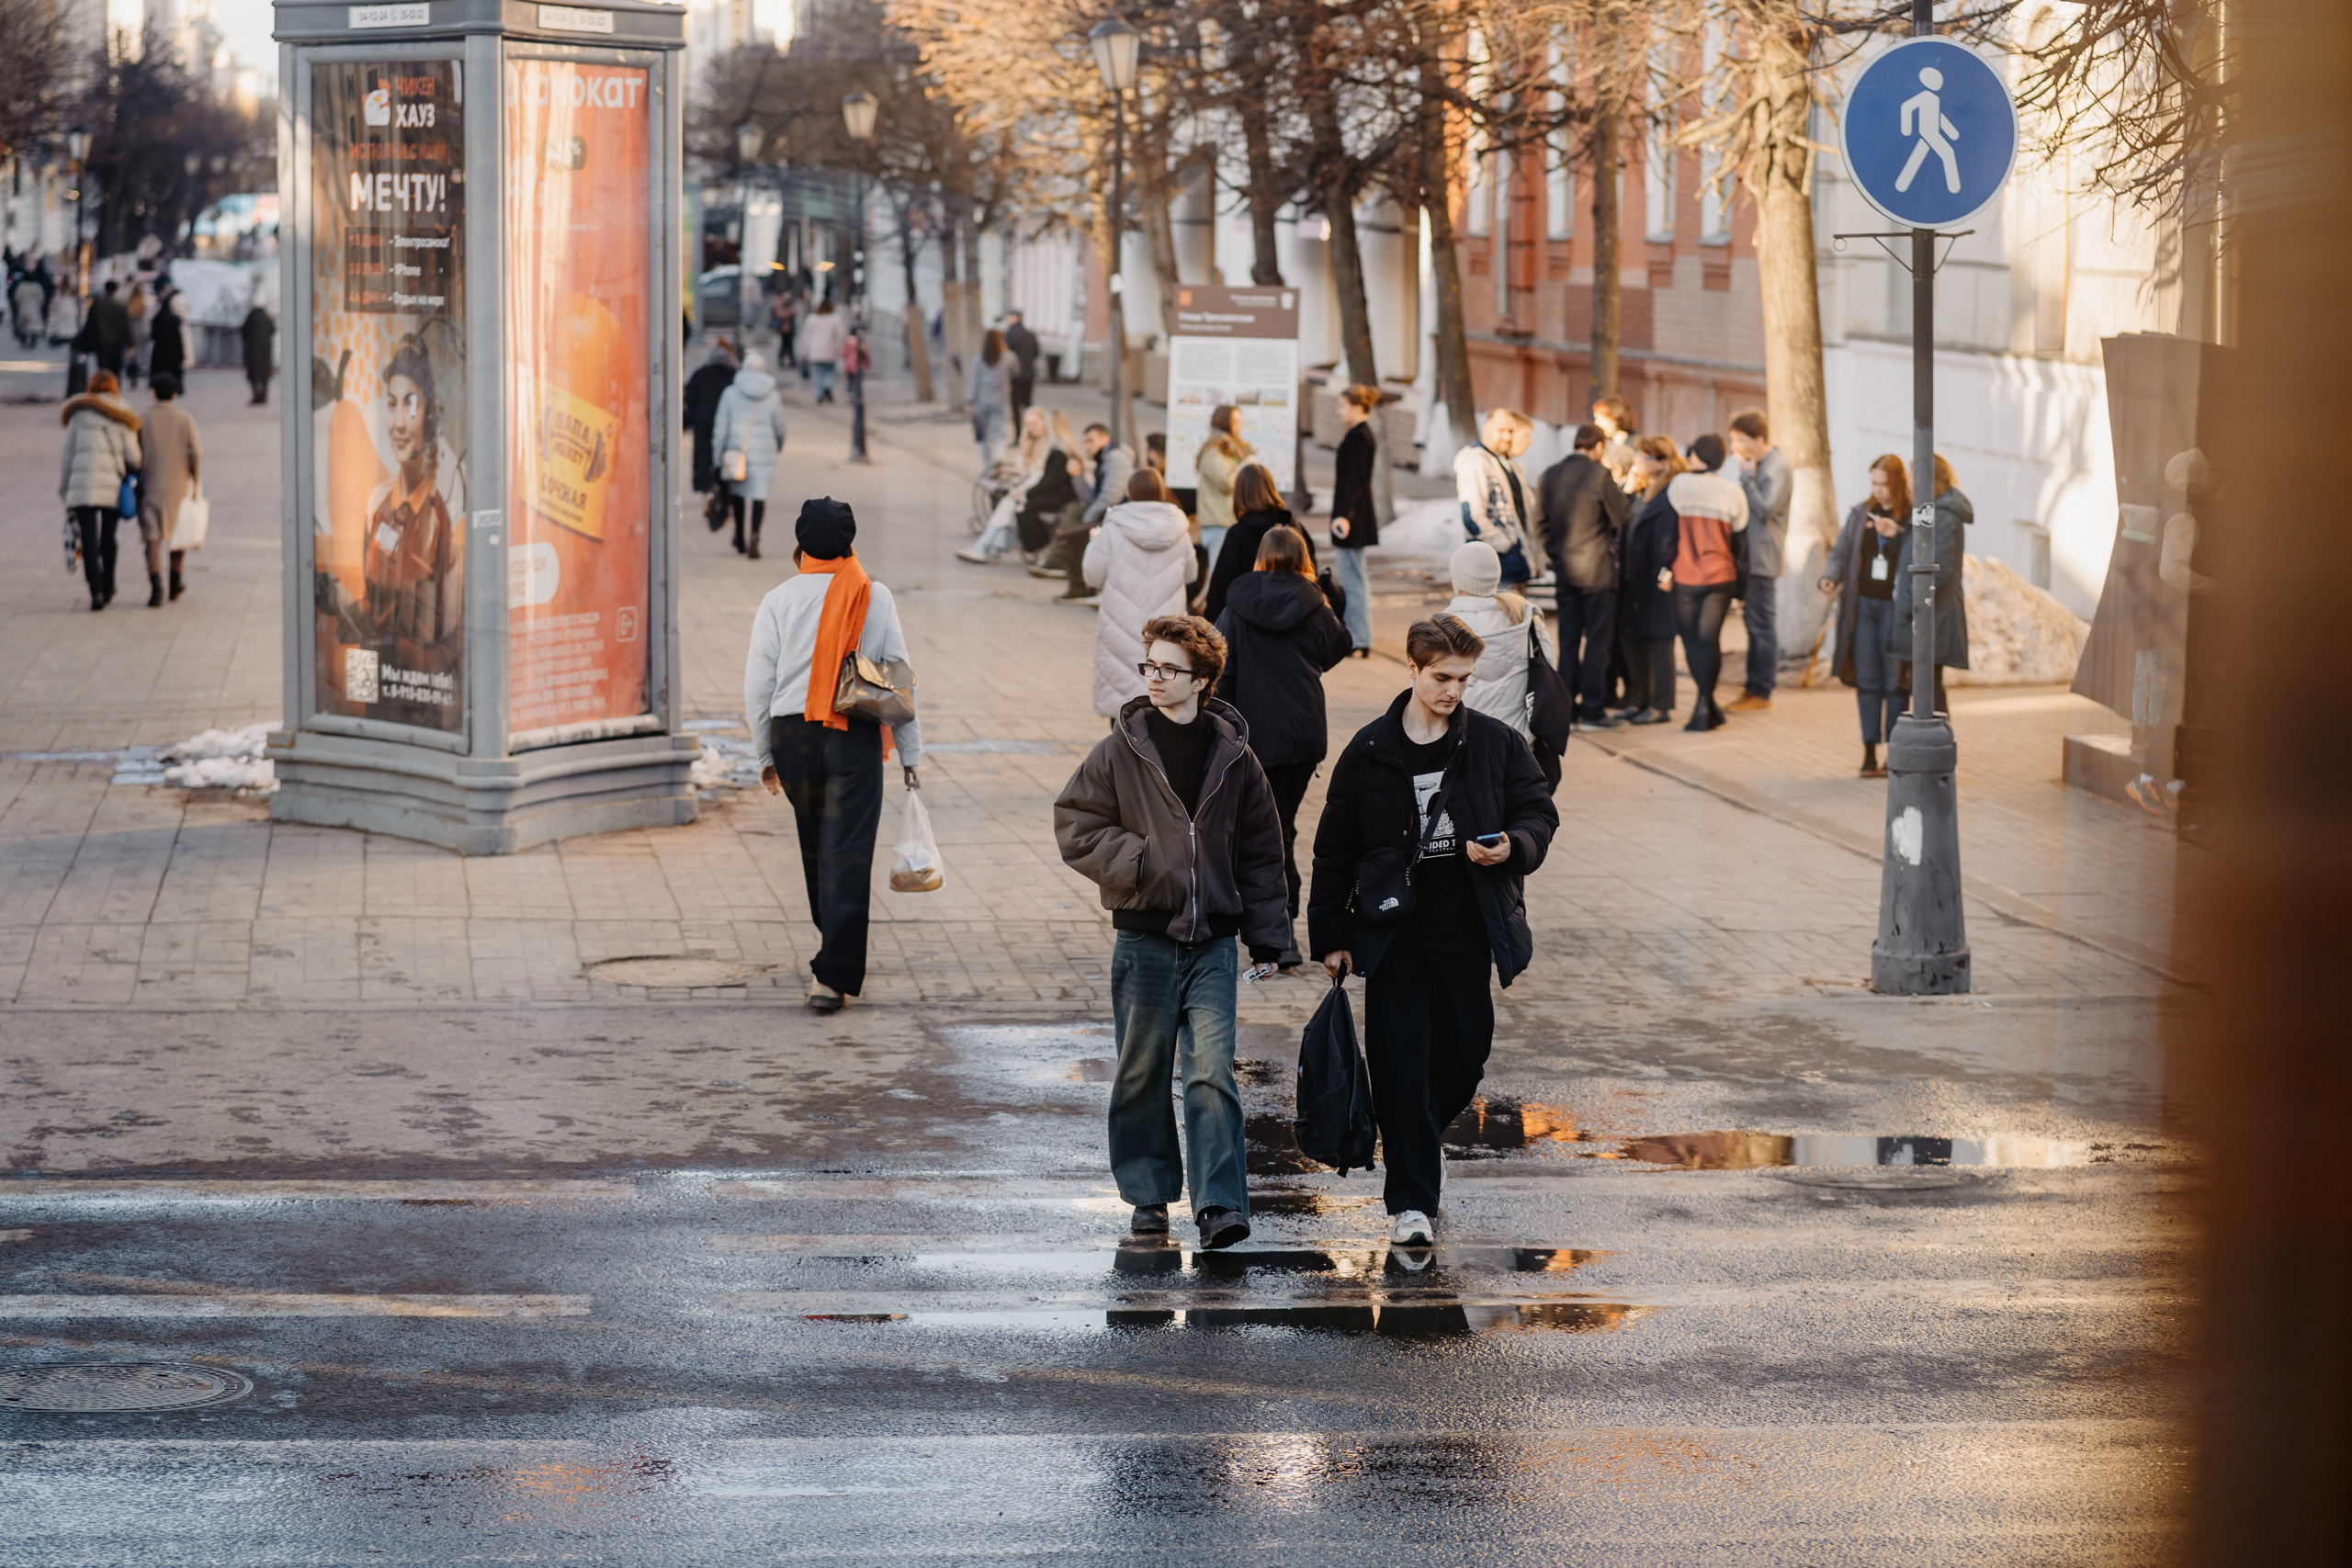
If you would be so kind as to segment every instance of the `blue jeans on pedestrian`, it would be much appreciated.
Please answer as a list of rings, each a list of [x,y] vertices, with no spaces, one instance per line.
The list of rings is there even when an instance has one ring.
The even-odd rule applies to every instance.
[[[1852,659],[1860,717],[1861,738],[1865,745],[1875,745],[1890,739],[1894,721],[1901,712],[1897,691],[1897,662],[1887,651],[1888,628],[1894,617],[1892,599],[1856,598],[1852,635]]]
[[[1369,649],[1372,645],[1369,583],[1362,548],[1334,547],[1331,552],[1331,568],[1335,581],[1347,597],[1342,618],[1355,649]]]
[[[984,450],[984,468],[993,468],[1005,449],[1008,438],[1009,411],[1005,404],[981,403],[974,406],[975,431]]]
[[[831,401],[837,366],[837,362],[819,361],[812,364],[817,400],[821,401]]]
[[[1745,689],[1751,695],[1770,698],[1776,686],[1778,655],[1777,626],[1777,578],[1751,574],[1743,604],[1743,616],[1747,640]]]
[[[1171,1102],[1171,1073],[1182,1078],[1193,1214],[1217,1207],[1248,1215],[1244,1122],[1234,1075],[1237,944],[1232,939],[1189,944],[1147,931],[1117,931],[1111,972],[1114,1032],[1119,1052],[1109,1112],[1110,1163],[1122,1200],[1132,1205],[1171,1203],[1185,1193],[1185,1173]]]

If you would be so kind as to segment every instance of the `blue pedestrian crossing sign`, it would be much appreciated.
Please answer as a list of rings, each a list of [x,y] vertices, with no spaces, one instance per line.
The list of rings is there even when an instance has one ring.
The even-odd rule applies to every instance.
[[[1965,47],[1939,39],[1917,37],[1888,49],[1868,63],[1847,94],[1840,124],[1841,149],[1849,174],[1866,200],[1882,214],[1905,228],[1952,229],[1980,214],[1996,198],[2013,166],[2018,137],[2016,109],[2005,82],[1992,67]]]

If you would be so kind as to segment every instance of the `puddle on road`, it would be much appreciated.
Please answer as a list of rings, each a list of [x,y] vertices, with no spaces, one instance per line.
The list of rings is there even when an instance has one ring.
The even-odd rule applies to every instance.
[[[790,1256],[811,1262],[1063,1277],[1113,1274],[1150,1277],[1186,1277],[1204,1280],[1236,1280],[1261,1274],[1368,1278],[1386,1273],[1441,1278],[1446,1271],[1561,1275],[1600,1255],[1597,1251],[1566,1247],[1469,1244],[1399,1249],[1378,1244],[1356,1247],[1276,1247],[1200,1250],[1171,1244],[1122,1241],[1114,1250],[1019,1251],[891,1250],[865,1245],[840,1251],[800,1250]]]
[[[2126,1152],[2134,1156],[2155,1152],[2156,1145],[2116,1145],[2020,1135],[1999,1135],[1973,1139],[1915,1135],[1782,1135],[1740,1131],[1725,1131],[1644,1137],[1623,1141],[1614,1151],[1595,1151],[1586,1157],[1611,1158],[1692,1170],[1734,1170],[1804,1167],[1960,1168],[2043,1168],[2111,1163]]]
[[[1209,1330],[1225,1331],[1270,1330],[1292,1334],[1336,1334],[1406,1339],[1447,1339],[1497,1333],[1539,1330],[1575,1333],[1606,1333],[1626,1328],[1661,1308],[1612,1303],[1581,1302],[1552,1303],[1419,1302],[1409,1304],[1311,1304],[1239,1308],[1139,1309],[1136,1308],[956,1311],[812,1314],[800,1320],[814,1325],[896,1325],[965,1330]]]

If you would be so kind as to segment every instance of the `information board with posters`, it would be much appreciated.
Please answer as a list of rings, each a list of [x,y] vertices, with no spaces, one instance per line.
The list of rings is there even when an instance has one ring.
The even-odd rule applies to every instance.
[[[630,718],[649,711],[650,460],[650,79],[645,68],[522,58],[506,62],[506,313],[514,408],[508,577],[510,733],[519,734]]]
[[[1210,433],[1210,415],[1221,405],[1236,409],[1235,432],[1254,449],[1252,460],[1266,466],[1281,491],[1294,489],[1299,411],[1297,290],[1287,288],[1182,286],[1176,291],[1175,329],[1170,340],[1167,439],[1169,484],[1179,489],[1198,485],[1197,456]]]
[[[315,703],[320,712],[458,732],[464,725],[463,642],[466,400],[461,63],[439,61],[316,63],[311,68],[313,195],[311,240]]]

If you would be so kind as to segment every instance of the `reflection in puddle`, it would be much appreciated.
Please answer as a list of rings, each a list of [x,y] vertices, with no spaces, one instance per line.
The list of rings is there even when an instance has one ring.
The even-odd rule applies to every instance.
[[[1615,1151],[1595,1151],[1586,1157],[1617,1158],[1688,1169],[1727,1170],[1792,1167],[1988,1168],[2052,1168],[2106,1163],[2113,1157],[2109,1145],[2014,1134],[1966,1139],[1916,1135],[1781,1135],[1743,1131],[1724,1131],[1635,1138],[1623,1142]],[[2127,1145],[2138,1151],[2151,1145]]]
[[[1115,1062],[1106,1058],[1085,1058],[1074,1063],[1069,1074],[1069,1081],[1090,1083],[1107,1083],[1113,1081],[1115,1071]]]
[[[803,1319],[813,1324],[908,1324],[914,1327],[969,1330],[1009,1329],[1030,1332],[1056,1329],[1099,1330],[1272,1330],[1281,1332],[1361,1335],[1409,1339],[1438,1339],[1494,1333],[1541,1330],[1574,1333],[1603,1333],[1625,1328],[1661,1308],[1598,1302],[1513,1303],[1438,1301],[1409,1303],[1309,1304],[1263,1307],[1138,1308],[1017,1310],[826,1315]]]
[[[1257,1113],[1245,1116],[1246,1169],[1250,1176],[1272,1176],[1314,1174],[1326,1168],[1297,1149],[1292,1116],[1277,1113]]]
[[[1541,1144],[1577,1142],[1580,1136],[1571,1112],[1563,1107],[1496,1096],[1480,1096],[1449,1123],[1442,1135],[1448,1153],[1457,1158],[1494,1157],[1498,1153]]]
[[[1468,1245],[1396,1249],[1379,1243],[1358,1247],[1243,1247],[1216,1251],[1189,1249],[1177,1243],[1123,1237],[1114,1250],[1026,1251],[895,1250],[865,1245],[846,1251],[804,1250],[794,1256],[812,1263],[1054,1277],[1119,1275],[1238,1281],[1254,1274],[1317,1275],[1346,1279],[1404,1271],[1421,1275],[1429,1270],[1562,1275],[1601,1255],[1590,1249],[1534,1246]]]
[[[1250,1193],[1252,1217],[1329,1217],[1371,1206],[1381,1201],[1375,1194],[1346,1195],[1291,1190],[1272,1190]]]

